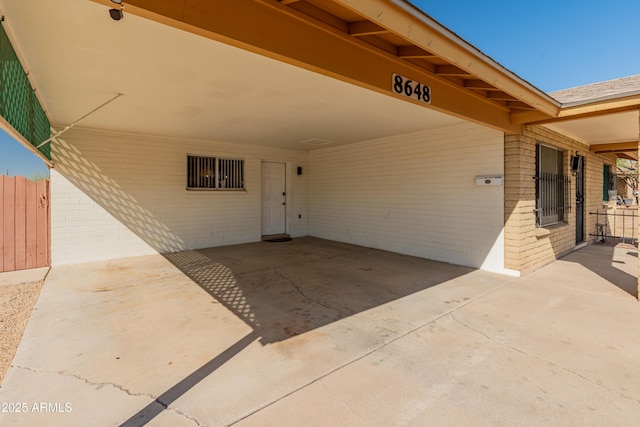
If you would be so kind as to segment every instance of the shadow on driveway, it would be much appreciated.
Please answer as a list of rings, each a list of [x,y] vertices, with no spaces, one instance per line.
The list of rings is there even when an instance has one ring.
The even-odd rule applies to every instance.
[[[312,238],[303,238],[285,242],[264,242],[166,254],[166,258],[186,275],[250,326],[260,338],[262,344],[277,342],[439,284],[469,273],[474,269],[335,242]]]
[[[120,427],[140,427],[145,425],[164,411],[175,401],[182,396],[200,382],[226,363],[252,343],[257,338],[253,332],[248,334],[231,346],[185,378],[174,386],[165,392],[144,408],[120,425]]]
[[[634,297],[638,298],[638,252],[636,247],[629,244],[621,243],[616,245],[610,244],[595,243],[572,253],[562,258],[561,260],[578,263]]]
[[[161,395],[127,420],[120,427],[144,426],[168,408],[171,404],[246,348],[259,337],[263,345],[278,342],[453,279],[469,273],[474,269],[339,243],[311,238],[304,238],[286,242],[267,242],[165,254],[166,258],[181,271],[251,327],[252,331]]]

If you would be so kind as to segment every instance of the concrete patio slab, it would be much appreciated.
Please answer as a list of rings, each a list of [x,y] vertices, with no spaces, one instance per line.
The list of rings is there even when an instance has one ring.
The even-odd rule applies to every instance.
[[[0,389],[0,402],[25,402],[27,412],[0,412],[0,426],[100,425],[113,426],[326,425],[635,425],[640,417],[640,327],[640,305],[626,290],[608,280],[608,267],[593,267],[592,252],[577,253],[520,279],[320,239],[307,238],[281,243],[261,243],[52,268],[11,369]],[[619,260],[632,263],[633,256],[623,252]]]

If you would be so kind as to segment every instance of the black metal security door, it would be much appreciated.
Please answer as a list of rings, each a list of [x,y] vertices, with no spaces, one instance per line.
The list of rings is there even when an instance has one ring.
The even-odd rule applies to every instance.
[[[584,240],[584,156],[578,156],[579,160],[579,165],[576,172],[576,235],[576,244],[582,243]]]

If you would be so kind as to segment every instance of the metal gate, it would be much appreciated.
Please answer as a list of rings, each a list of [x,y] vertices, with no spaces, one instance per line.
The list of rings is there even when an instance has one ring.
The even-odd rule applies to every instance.
[[[584,240],[584,207],[585,203],[584,196],[585,193],[584,188],[584,156],[577,156],[578,166],[576,172],[576,244],[581,244]]]
[[[597,209],[596,212],[589,212],[589,214],[595,217],[596,232],[591,235],[596,237],[599,242],[604,242],[611,238],[613,243],[628,243],[638,245],[638,235],[637,231],[638,217],[638,209],[619,208],[606,209],[602,209]]]
[[[49,198],[49,180],[34,182],[21,176],[11,177],[0,175],[0,272],[28,269],[49,266],[50,262],[50,221]]]

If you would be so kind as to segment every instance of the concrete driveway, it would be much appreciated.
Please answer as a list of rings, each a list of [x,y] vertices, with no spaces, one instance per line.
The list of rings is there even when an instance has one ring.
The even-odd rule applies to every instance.
[[[148,426],[419,425],[512,426],[516,425],[635,426],[640,418],[640,305],[633,295],[637,281],[637,250],[592,245],[521,279],[308,237],[282,243],[262,243],[52,268],[13,363],[0,390],[0,426]]]

